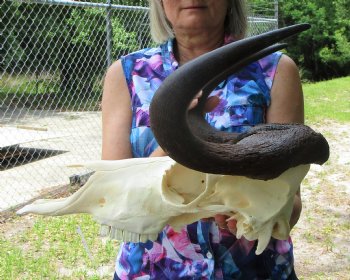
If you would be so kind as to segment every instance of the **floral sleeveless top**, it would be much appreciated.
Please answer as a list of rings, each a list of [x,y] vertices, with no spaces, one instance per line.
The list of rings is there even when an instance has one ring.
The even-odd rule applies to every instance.
[[[293,261],[292,244],[290,240],[283,241],[272,239],[267,248],[260,256],[255,255],[256,242],[239,239],[225,230],[219,229],[214,222],[199,221],[183,228],[180,232],[176,232],[169,226],[165,227],[155,242],[149,241],[145,243],[126,243],[122,244],[117,258],[114,279],[274,279],[289,279],[293,271]],[[277,52],[249,65],[238,73],[231,76],[220,84],[211,94],[219,97],[221,101],[217,107],[206,116],[208,122],[219,130],[241,132],[252,125],[265,122],[265,114],[270,102],[270,91],[278,62],[282,53]],[[133,118],[130,139],[134,157],[148,157],[158,145],[150,129],[149,106],[155,92],[165,78],[178,68],[178,63],[175,59],[173,52],[173,40],[169,41],[157,47],[144,49],[130,54],[121,59],[132,102]]]

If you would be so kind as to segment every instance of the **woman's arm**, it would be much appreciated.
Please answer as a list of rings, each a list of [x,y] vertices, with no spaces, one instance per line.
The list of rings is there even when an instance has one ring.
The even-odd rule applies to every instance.
[[[271,92],[271,103],[268,109],[266,119],[267,123],[304,123],[304,106],[302,88],[300,79],[298,69],[293,60],[284,54],[280,60],[277,68]]]
[[[304,123],[304,105],[302,87],[297,66],[295,65],[294,61],[287,56],[283,55],[278,65],[271,91],[271,104],[267,112],[267,123]],[[290,221],[291,229],[296,224],[300,216],[302,208],[302,204],[300,194],[300,189],[299,189],[294,199],[294,206]]]
[[[102,159],[107,160],[114,160],[118,159],[131,158],[132,156],[130,140],[130,133],[132,118],[131,101],[125,78],[120,60],[111,65],[107,71],[105,79],[102,100]],[[167,155],[159,146],[150,156],[152,157],[159,156],[165,156]],[[193,108],[198,102],[198,98],[202,95],[200,93],[195,96],[189,107],[189,109]]]
[[[117,61],[111,65],[107,71],[104,82],[102,101],[102,159],[107,160],[112,160],[128,158],[132,157],[130,138],[129,140],[132,119],[131,100],[127,86],[121,63],[121,61]]]
[[[208,112],[215,108],[218,104],[219,100],[214,100],[219,98],[214,97],[210,97],[206,103],[205,108],[205,112]],[[153,152],[150,156],[151,157],[156,157],[167,156],[167,154],[159,145],[158,148],[155,150]],[[193,99],[188,108],[188,110],[190,110],[194,108],[198,103],[199,98],[202,96],[202,92],[200,91]]]

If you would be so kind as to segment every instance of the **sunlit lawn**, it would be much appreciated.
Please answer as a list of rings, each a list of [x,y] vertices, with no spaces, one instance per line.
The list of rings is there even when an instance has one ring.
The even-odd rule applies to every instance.
[[[341,78],[312,84],[304,84],[303,86],[305,103],[305,114],[307,123],[314,123],[321,122],[325,120],[331,120],[343,123],[350,121],[350,77]]]
[[[17,218],[2,227],[0,239],[0,271],[1,279],[102,279],[101,275],[104,275],[109,280],[113,274],[113,262],[117,254],[118,242],[99,238],[99,227],[88,215],[74,215],[76,216],[54,217],[39,217],[29,216]]]

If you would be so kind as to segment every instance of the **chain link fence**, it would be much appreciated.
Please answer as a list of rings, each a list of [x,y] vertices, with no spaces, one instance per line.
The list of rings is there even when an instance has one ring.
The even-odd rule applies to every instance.
[[[3,0],[0,5],[2,21],[1,39],[0,126],[0,212],[14,208],[33,199],[58,190],[65,190],[89,171],[80,167],[69,167],[70,165],[100,158],[101,140],[101,118],[100,105],[103,75],[108,65],[122,55],[153,44],[149,34],[147,1],[116,1],[108,0],[103,3],[87,1],[34,0],[18,1]],[[276,0],[269,5],[261,6],[251,6],[249,19],[251,35],[277,28]]]

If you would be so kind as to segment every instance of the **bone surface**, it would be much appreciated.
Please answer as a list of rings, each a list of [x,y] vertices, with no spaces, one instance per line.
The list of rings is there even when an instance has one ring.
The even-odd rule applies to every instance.
[[[308,170],[309,165],[303,165],[290,169],[277,178],[269,181],[251,179],[241,176],[220,175],[208,174],[192,170],[177,163],[168,157],[137,158],[113,161],[99,161],[86,164],[86,166],[96,171],[82,188],[68,198],[48,200],[42,199],[24,207],[16,213],[20,214],[33,213],[44,215],[62,215],[78,213],[90,213],[100,225],[108,226],[111,237],[127,241],[137,242],[156,239],[158,234],[168,224],[178,231],[184,226],[204,218],[211,217],[219,213],[225,214],[237,220],[237,238],[244,237],[249,240],[258,240],[257,255],[264,251],[272,236],[277,239],[287,239],[290,231],[289,224],[295,194]]]

